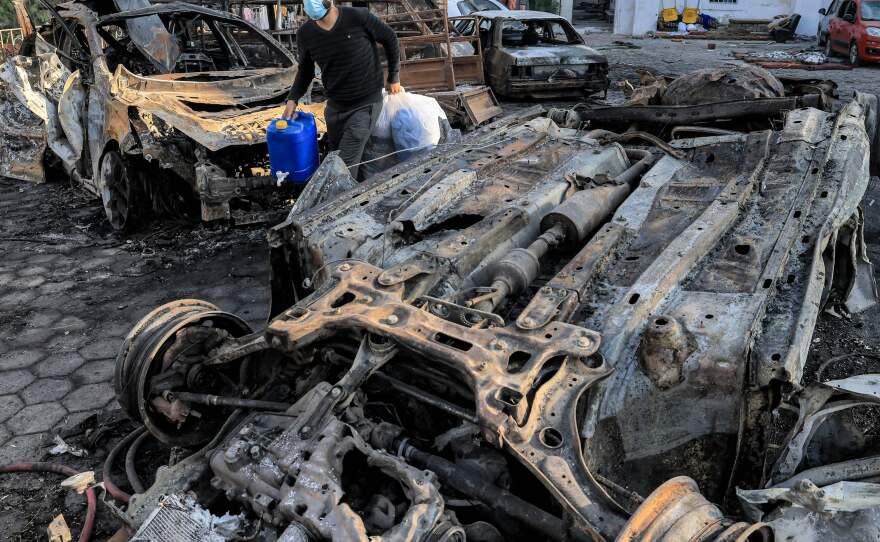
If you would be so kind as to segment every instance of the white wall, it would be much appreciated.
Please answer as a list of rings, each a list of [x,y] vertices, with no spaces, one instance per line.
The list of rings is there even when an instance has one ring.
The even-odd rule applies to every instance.
[[[574,0],[560,0],[560,15],[570,21],[574,20],[573,19],[573,8]]]
[[[795,12],[803,16],[796,33],[806,35],[815,35],[819,19],[818,9],[828,4],[831,0],[738,0],[736,4],[711,2],[707,0],[700,0],[699,5],[701,12],[708,14],[724,22],[730,19],[770,19],[777,15],[789,14]],[[660,0],[617,0],[615,10],[614,33],[626,35],[639,35],[656,30],[656,23],[661,7],[673,7],[673,0],[667,0],[662,5]],[[677,0],[676,6],[680,12],[685,6],[686,1],[688,7],[697,7],[697,0]]]
[[[640,35],[651,31],[656,30],[656,22],[659,15],[660,5],[659,1],[653,0],[616,0],[615,6],[614,27],[614,33],[626,35]]]

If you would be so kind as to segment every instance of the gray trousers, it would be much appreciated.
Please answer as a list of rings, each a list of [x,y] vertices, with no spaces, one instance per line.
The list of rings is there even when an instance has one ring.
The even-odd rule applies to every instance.
[[[359,164],[362,160],[364,149],[381,112],[383,105],[382,100],[349,110],[339,110],[328,104],[325,110],[325,118],[328,141],[330,151],[338,150],[340,157],[349,168],[351,174],[354,179],[358,180]]]

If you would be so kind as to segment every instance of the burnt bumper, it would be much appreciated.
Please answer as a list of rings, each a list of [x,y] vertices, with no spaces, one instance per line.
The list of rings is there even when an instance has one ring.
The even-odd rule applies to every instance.
[[[232,199],[254,194],[263,193],[273,189],[276,185],[276,179],[269,175],[262,176],[230,177],[220,168],[208,162],[201,162],[196,167],[196,189],[200,201],[201,219],[206,222],[232,219],[232,213],[230,203]]]
[[[520,79],[516,80],[509,80],[503,93],[506,96],[513,98],[543,98],[576,97],[603,91],[608,88],[609,82],[608,77],[603,75],[584,79],[547,80]]]

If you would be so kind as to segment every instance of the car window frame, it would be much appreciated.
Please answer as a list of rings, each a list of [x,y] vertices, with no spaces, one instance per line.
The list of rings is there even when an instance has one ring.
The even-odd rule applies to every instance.
[[[830,16],[836,16],[839,10],[841,0],[833,0],[827,9],[826,14]]]

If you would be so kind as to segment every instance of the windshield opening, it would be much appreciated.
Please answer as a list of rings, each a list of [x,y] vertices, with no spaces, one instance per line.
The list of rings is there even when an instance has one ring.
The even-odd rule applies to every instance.
[[[292,63],[279,47],[244,23],[219,19],[201,14],[186,12],[143,16],[117,21],[99,26],[98,31],[106,45],[104,49],[109,69],[114,70],[120,63],[130,71],[140,75],[153,75],[174,73],[217,72],[250,69],[290,67]]]
[[[508,20],[503,22],[502,31],[502,45],[510,47],[520,47],[527,46],[578,44],[582,42],[575,30],[566,23],[554,20]]]
[[[875,1],[863,1],[861,5],[861,19],[867,21],[880,21],[880,0]]]

